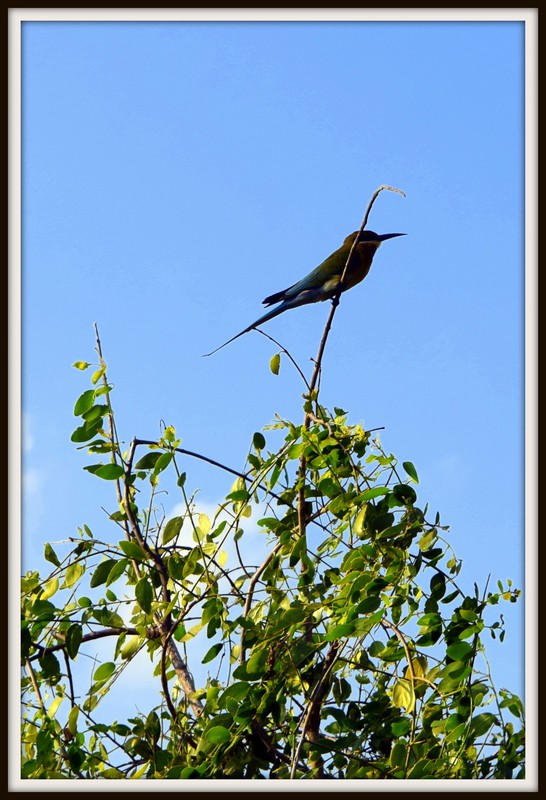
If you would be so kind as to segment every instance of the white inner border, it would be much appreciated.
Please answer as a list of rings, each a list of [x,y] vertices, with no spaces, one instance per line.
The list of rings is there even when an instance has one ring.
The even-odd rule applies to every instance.
[[[335,792],[538,791],[538,8],[467,9],[8,9],[8,68],[9,68],[9,223],[8,275],[9,553],[8,553],[8,596],[9,604],[8,651],[11,655],[8,678],[9,745],[8,746],[8,792],[109,791],[334,792],[334,786],[328,781],[244,781],[245,780],[149,781],[77,781],[77,789],[69,780],[20,780],[19,671],[14,655],[19,653],[19,578],[21,573],[21,23],[26,21],[510,21],[525,23],[525,704],[527,717],[527,778],[521,781],[474,780],[342,781],[335,783]]]

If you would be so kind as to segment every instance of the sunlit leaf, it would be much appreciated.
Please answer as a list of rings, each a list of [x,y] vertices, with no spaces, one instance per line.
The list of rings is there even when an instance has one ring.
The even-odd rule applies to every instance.
[[[95,390],[91,389],[85,391],[78,399],[75,404],[73,412],[75,416],[80,416],[93,406],[95,395]]]
[[[108,679],[115,671],[116,667],[115,663],[111,662],[105,662],[98,667],[95,671],[93,675],[93,681],[100,681]]]
[[[41,597],[42,601],[52,596],[56,593],[59,587],[59,578],[53,578],[46,582],[42,590]]]
[[[412,713],[415,705],[415,694],[412,682],[401,678],[395,685],[393,689],[393,702],[396,707],[405,709],[407,713]]]
[[[209,742],[216,745],[225,743],[229,741],[231,737],[231,734],[229,730],[223,726],[217,725],[212,727],[205,731],[204,735]]]
[[[70,587],[76,583],[85,571],[85,565],[81,562],[73,562],[67,569],[65,575],[65,579],[64,584],[66,587]]]
[[[47,710],[47,714],[51,719],[55,719],[54,718],[63,700],[64,700],[64,696],[58,696],[52,701]]]
[[[142,643],[142,636],[134,635],[129,637],[123,647],[122,647],[120,655],[121,655],[122,659],[127,660],[131,658],[138,650]]]
[[[102,465],[96,470],[94,474],[98,477],[107,480],[112,480],[117,479],[123,476],[125,472],[124,467],[118,464],[112,463],[110,464]]]
[[[281,357],[281,353],[276,353],[270,360],[269,366],[271,371],[274,375],[278,375],[280,370]]]
[[[75,736],[77,732],[77,722],[79,714],[79,710],[80,710],[78,706],[73,706],[68,714],[67,727],[71,734]]]
[[[198,516],[198,525],[203,534],[206,535],[210,532],[211,528],[211,521],[207,514],[201,513]]]
[[[467,641],[457,641],[448,646],[446,653],[449,657],[455,661],[465,661],[472,656],[473,648]]]
[[[119,542],[119,547],[127,557],[134,559],[138,561],[142,561],[148,559],[146,554],[139,545],[132,541],[123,540]]]

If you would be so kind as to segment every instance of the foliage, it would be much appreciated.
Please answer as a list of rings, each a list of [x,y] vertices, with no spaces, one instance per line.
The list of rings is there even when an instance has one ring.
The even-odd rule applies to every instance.
[[[487,622],[487,612],[501,601],[515,602],[519,592],[500,583],[497,590],[465,594],[455,581],[462,566],[444,537],[448,528],[417,503],[417,469],[409,462],[400,465],[362,425],[349,425],[344,411],[320,406],[316,389],[306,395],[304,425],[277,418],[264,432],[283,437],[280,447],[269,451],[264,433],[254,433],[246,465],[212,519],[199,511],[179,464],[190,460],[172,426],[156,442],[133,440],[125,453],[119,440],[103,356],[87,390],[78,398],[74,411],[81,421],[71,438],[96,458],[84,469],[115,488],[117,501],[108,515],[115,535],[103,542],[85,524],[64,555],[47,544],[44,556],[54,569],[46,577],[32,571],[23,578],[23,776],[27,778],[395,778],[522,778],[523,774],[523,709],[520,699],[506,691],[495,692],[484,655],[483,635],[505,636],[500,621]],[[159,688],[148,709],[123,722],[98,722],[95,713],[127,666],[142,650],[147,653]],[[115,641],[112,658],[97,666],[87,689],[78,663],[99,636]],[[168,518],[157,510],[158,493],[171,472],[184,511]],[[244,530],[252,517],[268,550],[259,567],[243,545],[257,538]],[[202,686],[195,688],[190,666],[203,674]]]

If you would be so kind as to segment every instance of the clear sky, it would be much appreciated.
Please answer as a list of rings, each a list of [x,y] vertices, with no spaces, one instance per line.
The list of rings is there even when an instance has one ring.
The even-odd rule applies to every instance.
[[[210,358],[200,357],[261,315],[263,298],[303,277],[359,226],[372,193],[383,183],[402,189],[408,197],[383,191],[373,209],[368,226],[378,232],[408,233],[381,246],[367,280],[342,297],[325,354],[321,401],[346,409],[352,422],[380,428],[384,449],[414,463],[420,478],[417,497],[450,526],[449,540],[464,564],[460,579],[464,587],[511,578],[518,588],[524,585],[524,31],[523,22],[44,22],[23,23],[22,50],[23,172],[22,353],[24,449],[23,569],[42,567],[43,542],[67,539],[85,522],[104,538],[113,535],[101,506],[111,505],[110,486],[82,470],[90,460],[69,441],[77,422],[71,410],[90,379],[70,366],[77,360],[95,361],[93,322],[99,326],[121,438],[159,438],[161,420],[176,427],[184,446],[241,469],[253,434],[278,415],[301,422],[301,383],[287,360],[276,377],[267,366],[277,347],[253,331]],[[309,371],[331,305],[322,303],[287,312],[264,326]],[[523,692],[523,602],[501,608],[508,629],[504,646],[488,645],[496,685]],[[232,479],[197,462],[187,462],[188,482],[210,508],[229,491]]]

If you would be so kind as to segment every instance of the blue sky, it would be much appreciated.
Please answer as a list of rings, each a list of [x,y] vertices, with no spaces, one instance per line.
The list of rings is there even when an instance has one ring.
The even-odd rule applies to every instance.
[[[346,409],[350,421],[380,428],[384,449],[414,463],[420,476],[419,499],[451,526],[450,541],[464,564],[460,582],[467,587],[499,579],[524,587],[524,26],[522,22],[23,22],[22,43],[22,408],[24,429],[23,570],[42,566],[43,543],[71,537],[83,523],[107,537],[108,526],[101,506],[110,504],[109,486],[82,470],[89,460],[71,444],[74,400],[88,387],[88,376],[70,367],[77,360],[94,361],[94,322],[99,327],[122,438],[158,438],[162,421],[175,425],[184,446],[241,469],[253,434],[278,415],[300,422],[302,386],[286,360],[278,377],[267,366],[277,347],[253,331],[209,359],[200,357],[259,317],[262,298],[291,284],[311,270],[359,226],[372,193],[383,183],[402,189],[408,197],[384,191],[374,205],[368,226],[379,233],[404,231],[409,235],[384,243],[365,282],[343,296],[325,353],[322,402]],[[309,371],[330,306],[325,303],[287,312],[264,326]],[[508,628],[504,646],[489,645],[495,684],[523,692],[523,602],[501,608]],[[220,501],[232,480],[198,462],[187,463],[188,478],[204,506]]]

